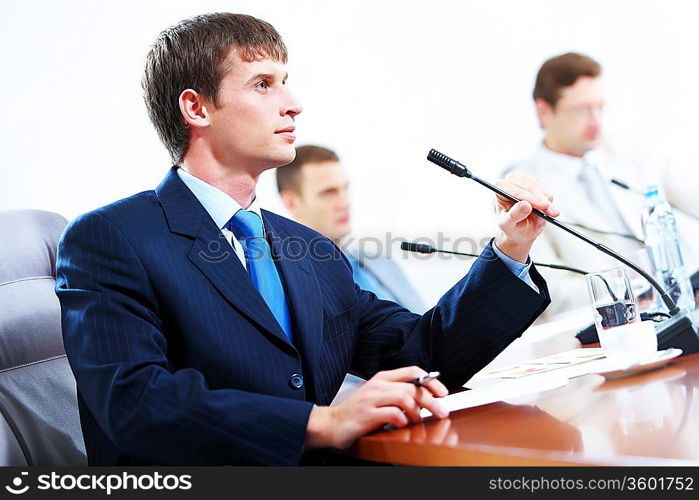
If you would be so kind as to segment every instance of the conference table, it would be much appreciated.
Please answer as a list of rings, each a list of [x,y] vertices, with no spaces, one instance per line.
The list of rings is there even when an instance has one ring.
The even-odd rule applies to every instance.
[[[562,387],[521,397],[509,402],[502,401],[453,412],[445,420],[431,419],[396,430],[376,432],[360,438],[350,452],[358,458],[390,464],[455,466],[470,465],[488,466],[503,465],[525,466],[578,465],[686,465],[699,466],[699,353],[674,358],[664,367],[652,371],[614,380],[593,373],[571,379]]]

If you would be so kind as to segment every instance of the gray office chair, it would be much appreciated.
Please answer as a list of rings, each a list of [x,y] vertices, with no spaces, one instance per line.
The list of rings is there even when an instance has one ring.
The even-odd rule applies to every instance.
[[[61,215],[35,210],[0,211],[0,465],[24,466],[29,465],[87,465],[78,412],[75,381],[64,351],[61,330],[60,306],[54,291],[56,246],[67,221]]]

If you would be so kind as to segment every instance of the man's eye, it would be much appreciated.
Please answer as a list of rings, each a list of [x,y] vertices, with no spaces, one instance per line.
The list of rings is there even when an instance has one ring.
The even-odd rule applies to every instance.
[[[260,81],[260,82],[256,84],[256,88],[267,89],[268,87],[268,85],[266,81]]]

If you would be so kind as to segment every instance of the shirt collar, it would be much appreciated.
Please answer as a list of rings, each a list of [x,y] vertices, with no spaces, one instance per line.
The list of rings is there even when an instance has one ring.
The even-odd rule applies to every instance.
[[[243,209],[241,205],[234,199],[219,189],[211,185],[187,172],[183,168],[178,168],[177,173],[180,178],[195,196],[214,221],[219,229],[222,229],[238,211]],[[255,213],[262,219],[261,210],[256,196],[252,203],[247,210]]]

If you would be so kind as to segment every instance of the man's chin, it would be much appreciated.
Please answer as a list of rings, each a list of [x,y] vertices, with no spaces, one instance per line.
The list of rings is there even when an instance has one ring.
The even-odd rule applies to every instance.
[[[577,148],[573,149],[581,156],[597,148],[600,142],[598,138],[593,140],[587,140],[579,144]]]
[[[602,135],[598,134],[593,137],[589,138],[588,137],[585,141],[586,146],[591,150],[597,148],[599,145],[601,140],[601,136]]]
[[[341,227],[336,228],[332,231],[333,235],[332,239],[337,240],[341,240],[343,239],[350,234],[351,230],[351,228],[348,224]]]
[[[585,144],[585,150],[584,152],[586,153],[595,149],[599,146],[600,141],[598,140],[593,140],[595,141],[590,141]]]
[[[268,160],[265,164],[264,170],[268,170],[285,166],[291,163],[295,158],[295,150],[293,150],[288,154],[282,154],[276,155]]]

